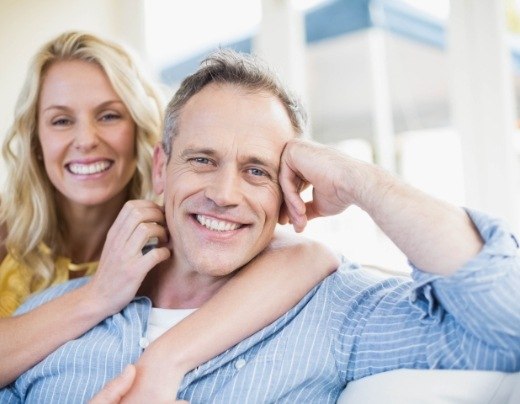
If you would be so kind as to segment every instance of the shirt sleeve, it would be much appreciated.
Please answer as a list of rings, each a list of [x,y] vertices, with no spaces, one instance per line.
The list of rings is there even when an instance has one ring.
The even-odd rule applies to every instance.
[[[484,245],[480,253],[452,275],[448,277],[429,274],[413,266],[412,276],[415,282],[409,299],[423,312],[423,317],[441,321],[445,312],[452,316],[464,332],[465,340],[469,341],[473,336],[483,350],[507,350],[516,357],[516,368],[520,364],[520,268],[519,245],[516,238],[501,221],[476,211],[466,210],[484,240]],[[470,349],[477,350],[473,344]]]
[[[506,228],[502,222],[477,212],[467,211],[485,241],[482,250],[470,261],[450,277],[429,274],[413,267],[412,278],[389,278],[379,281],[362,269],[347,271],[345,279],[339,277],[334,289],[336,296],[333,307],[334,319],[330,328],[338,335],[335,357],[340,374],[347,381],[390,370],[407,368],[422,369],[453,369],[511,371],[520,371],[520,263],[516,238]]]
[[[442,322],[447,317],[452,318],[457,326],[452,328],[452,344],[459,343],[459,349],[464,350],[466,355],[474,358],[473,364],[478,367],[477,363],[487,363],[489,367],[497,367],[502,370],[519,370],[520,364],[520,267],[519,245],[516,238],[501,221],[476,211],[468,210],[468,214],[484,240],[484,245],[479,254],[450,276],[444,277],[427,273],[413,266],[412,277],[415,282],[410,295],[410,302],[421,310],[424,319],[433,319]],[[445,362],[446,353],[430,347],[430,359],[438,363]]]

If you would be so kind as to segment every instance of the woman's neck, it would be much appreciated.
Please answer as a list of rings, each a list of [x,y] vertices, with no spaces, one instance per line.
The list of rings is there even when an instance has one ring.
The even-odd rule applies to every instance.
[[[65,254],[70,257],[71,261],[78,264],[99,260],[105,241],[108,232],[127,199],[127,193],[126,191],[109,201],[100,205],[90,206],[82,205],[73,203],[68,200],[58,200],[58,207],[63,224],[63,236],[67,246],[65,251],[58,251],[58,253]]]

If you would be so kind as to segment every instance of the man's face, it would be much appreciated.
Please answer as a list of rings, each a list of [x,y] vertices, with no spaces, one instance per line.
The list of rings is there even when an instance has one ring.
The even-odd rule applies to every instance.
[[[225,276],[244,265],[265,248],[271,239],[277,220],[282,197],[278,181],[278,174],[281,154],[286,142],[296,135],[282,103],[268,92],[251,92],[237,86],[210,84],[190,99],[180,112],[178,135],[174,138],[171,158],[168,162],[161,148],[155,148],[154,186],[157,193],[164,192],[165,213],[173,247],[173,254],[176,267],[212,277]]]

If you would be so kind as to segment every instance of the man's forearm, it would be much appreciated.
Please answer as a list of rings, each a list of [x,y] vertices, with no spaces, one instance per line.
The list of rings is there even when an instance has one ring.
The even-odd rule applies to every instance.
[[[475,255],[482,248],[482,241],[471,221],[462,209],[436,199],[404,183],[379,167],[353,158],[335,149],[303,139],[294,139],[287,143],[281,160],[280,179],[289,218],[297,231],[302,231],[307,221],[317,217],[334,215],[354,204],[365,210],[394,243],[405,253],[411,262],[424,271],[446,275],[451,274]],[[301,187],[310,183],[313,187],[313,199],[304,203],[300,195]]]
[[[370,215],[375,222],[390,239],[395,243],[414,265],[424,271],[444,275],[450,275],[472,258],[479,252],[483,244],[482,240],[477,230],[464,210],[428,195],[394,177],[376,166],[366,167],[364,179],[365,183],[356,203]]]

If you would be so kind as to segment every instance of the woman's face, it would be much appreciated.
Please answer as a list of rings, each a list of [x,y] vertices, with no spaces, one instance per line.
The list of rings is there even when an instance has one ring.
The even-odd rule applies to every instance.
[[[38,104],[38,132],[43,154],[45,169],[51,182],[62,195],[66,203],[88,206],[102,205],[117,198],[121,199],[126,198],[126,188],[136,169],[135,140],[136,126],[123,102],[115,92],[104,72],[97,64],[81,61],[61,61],[53,64],[46,73],[43,81]]]

